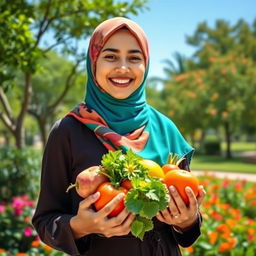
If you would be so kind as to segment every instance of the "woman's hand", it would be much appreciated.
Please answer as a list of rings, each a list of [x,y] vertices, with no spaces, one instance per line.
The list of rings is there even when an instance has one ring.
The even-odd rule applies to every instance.
[[[169,188],[170,194],[170,200],[168,208],[162,211],[157,214],[157,219],[170,225],[173,225],[178,227],[182,229],[186,229],[193,225],[197,220],[198,216],[198,209],[202,202],[204,197],[205,197],[206,193],[203,187],[204,186],[199,186],[199,193],[197,198],[190,187],[186,187],[186,192],[188,196],[189,200],[189,204],[187,207],[186,205],[173,185]]]
[[[95,201],[99,198],[100,193],[96,192],[95,194],[91,195],[82,201],[80,202],[78,211],[77,215],[70,219],[70,225],[75,238],[77,239],[89,234],[96,233],[101,234],[107,237],[126,235],[130,232],[132,223],[136,215],[131,214],[125,209],[116,216],[111,218],[107,217],[121,200],[124,196],[124,194],[119,194],[100,210],[96,212],[91,207]]]

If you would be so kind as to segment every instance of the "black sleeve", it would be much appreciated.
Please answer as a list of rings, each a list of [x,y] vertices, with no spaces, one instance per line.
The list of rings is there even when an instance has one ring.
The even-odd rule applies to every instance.
[[[66,130],[61,127],[60,122],[57,122],[51,132],[43,155],[41,179],[41,188],[35,213],[32,219],[32,222],[41,240],[50,246],[56,249],[72,255],[80,255],[79,248],[80,244],[85,243],[86,238],[82,238],[79,240],[75,240],[72,233],[69,223],[72,216],[74,215],[71,210],[72,206],[71,200],[67,193],[65,193],[66,189],[69,185],[72,162],[72,155],[70,151],[69,138]]]
[[[201,234],[200,228],[202,223],[202,217],[200,213],[198,211],[198,218],[195,224],[191,227],[181,232],[177,232],[172,225],[172,231],[175,239],[178,244],[183,247],[188,247],[192,245],[197,239]]]

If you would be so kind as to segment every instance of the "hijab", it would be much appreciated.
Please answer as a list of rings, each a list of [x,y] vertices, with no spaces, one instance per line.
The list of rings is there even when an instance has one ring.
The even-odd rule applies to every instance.
[[[161,165],[166,164],[169,153],[174,153],[178,154],[179,158],[186,157],[189,162],[193,153],[194,149],[188,144],[172,121],[151,106],[147,104],[146,100],[145,89],[149,66],[149,48],[147,39],[145,33],[138,24],[126,18],[120,17],[116,17],[105,21],[98,25],[94,31],[90,40],[87,57],[87,72],[88,78],[84,103],[80,104],[72,111],[69,114],[84,124],[95,133],[97,137],[108,150],[115,150],[122,149],[124,152],[131,148],[137,154],[146,159],[150,159]],[[95,68],[97,59],[104,45],[111,36],[117,31],[125,27],[135,38],[139,44],[144,57],[146,69],[142,83],[130,96],[124,99],[118,99],[103,91],[97,83],[95,76]]]

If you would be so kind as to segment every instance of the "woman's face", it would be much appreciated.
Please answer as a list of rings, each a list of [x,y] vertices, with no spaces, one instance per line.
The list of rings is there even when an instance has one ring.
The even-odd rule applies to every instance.
[[[141,49],[137,41],[133,35],[127,30],[121,29],[114,33],[107,41],[101,51],[96,62],[96,78],[97,82],[102,89],[113,97],[119,99],[124,99],[130,96],[141,84],[143,82],[145,70],[145,63],[143,54]]]

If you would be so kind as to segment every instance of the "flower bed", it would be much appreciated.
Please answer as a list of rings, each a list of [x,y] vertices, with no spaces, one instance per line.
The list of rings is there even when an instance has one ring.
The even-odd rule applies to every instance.
[[[210,256],[220,255],[233,256],[256,256],[256,184],[251,182],[243,181],[236,181],[225,179],[218,179],[213,176],[207,175],[199,178],[207,191],[207,195],[202,206],[203,223],[201,236],[193,246],[182,250],[183,255]],[[25,255],[32,256],[47,255],[54,256],[60,256],[65,254],[56,251],[41,242],[31,224],[31,219],[35,206],[35,202],[29,199],[27,195],[14,197],[10,203],[0,202],[0,256],[21,256]]]
[[[231,256],[252,256],[256,255],[256,201],[256,183],[241,180],[217,179],[215,176],[206,176],[200,177],[201,184],[203,184],[207,192],[207,195],[202,206],[203,223],[201,236],[192,247],[186,248],[182,250],[184,256],[190,255],[203,256],[201,255],[210,256],[220,255]]]

